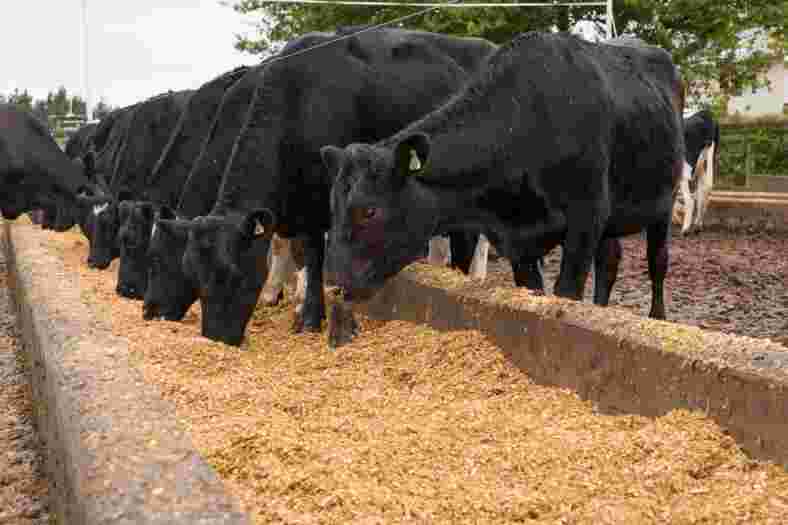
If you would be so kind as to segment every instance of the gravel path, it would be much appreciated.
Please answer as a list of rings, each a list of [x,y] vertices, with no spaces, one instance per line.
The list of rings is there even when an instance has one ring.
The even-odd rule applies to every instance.
[[[46,524],[50,522],[47,502],[48,484],[42,472],[42,459],[35,429],[33,424],[31,391],[24,365],[24,358],[17,335],[15,315],[10,304],[7,286],[7,270],[2,250],[0,250],[0,524],[28,525],[33,524]]]

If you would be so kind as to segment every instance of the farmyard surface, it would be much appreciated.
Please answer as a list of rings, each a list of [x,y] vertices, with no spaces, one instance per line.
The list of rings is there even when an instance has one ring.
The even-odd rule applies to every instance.
[[[100,272],[85,267],[85,242],[77,233],[48,234],[50,245],[71,272],[79,272],[83,299],[110,330],[128,339],[133,361],[176,407],[178,418],[197,446],[260,523],[521,523],[780,523],[788,520],[788,475],[779,467],[748,459],[716,425],[697,414],[677,411],[660,418],[603,415],[569,391],[538,386],[501,356],[501,352],[480,333],[472,331],[444,333],[403,322],[380,323],[362,319],[362,337],[336,352],[327,351],[325,335],[290,336],[290,306],[260,310],[251,324],[248,345],[240,351],[199,337],[199,313],[195,309],[183,323],[142,322],[140,303],[119,299],[114,292],[114,271]]]

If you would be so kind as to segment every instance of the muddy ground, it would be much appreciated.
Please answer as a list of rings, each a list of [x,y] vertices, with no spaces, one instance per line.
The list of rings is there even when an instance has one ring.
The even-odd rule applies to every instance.
[[[733,232],[721,229],[712,229],[685,237],[674,232],[670,249],[670,265],[665,287],[665,297],[668,320],[723,332],[762,338],[769,338],[788,347],[788,233]],[[645,237],[632,236],[623,239],[624,254],[610,303],[627,308],[646,317],[650,308],[651,288],[648,273]],[[487,281],[488,286],[514,286],[509,262],[502,258],[490,263]],[[545,278],[549,294],[552,290],[559,271],[561,251],[559,247],[545,259]],[[585,301],[591,302],[593,290],[592,278],[588,277]]]

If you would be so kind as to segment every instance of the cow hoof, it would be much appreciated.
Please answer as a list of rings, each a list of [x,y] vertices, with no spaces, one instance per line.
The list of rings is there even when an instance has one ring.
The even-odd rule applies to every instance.
[[[263,302],[265,306],[275,306],[284,299],[284,294],[281,289],[276,295],[264,294],[263,298]]]
[[[304,322],[303,317],[300,312],[294,312],[293,319],[291,325],[291,332],[295,334],[303,333],[304,329]]]
[[[353,316],[352,308],[344,304],[336,303],[331,306],[331,315],[329,316],[328,333],[328,341],[329,347],[333,349],[338,348],[351,342],[358,333],[358,324]]]

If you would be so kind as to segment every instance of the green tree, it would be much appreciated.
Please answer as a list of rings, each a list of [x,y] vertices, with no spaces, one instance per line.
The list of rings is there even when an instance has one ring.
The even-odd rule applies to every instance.
[[[33,107],[33,99],[26,89],[21,92],[16,88],[13,93],[9,96],[8,101],[10,104],[14,104],[20,107],[29,111],[32,111]]]
[[[788,9],[786,0],[614,0],[615,25],[619,34],[638,37],[669,50],[688,81],[690,98],[695,101],[703,91],[729,96],[746,87],[756,86],[763,81],[761,75],[773,61],[784,55],[786,18]],[[241,14],[259,16],[254,35],[236,35],[236,49],[265,56],[276,51],[285,41],[308,31],[330,31],[341,25],[351,25],[380,23],[417,11],[415,7],[376,7],[272,3],[261,0],[235,0],[224,3]],[[452,34],[483,37],[497,43],[504,43],[518,33],[531,30],[568,30],[581,20],[590,23],[600,36],[604,35],[605,7],[582,7],[444,8],[407,21],[408,27]],[[768,37],[771,46],[762,45]]]
[[[48,94],[47,101],[50,117],[62,117],[66,115],[70,112],[70,100],[68,96],[66,88],[64,86],[60,86],[54,94],[50,93]]]
[[[76,95],[71,98],[70,105],[72,113],[76,115],[82,116],[84,117],[86,113],[86,103],[80,96]]]

